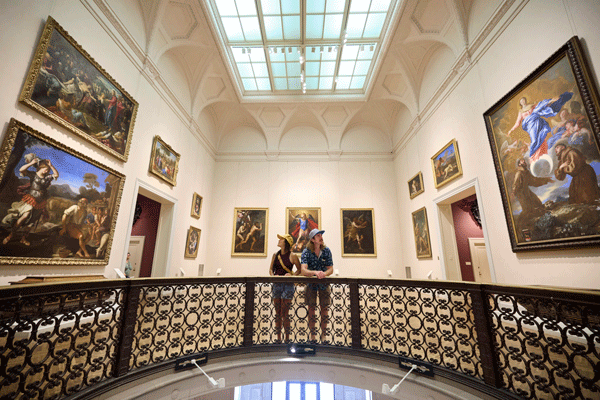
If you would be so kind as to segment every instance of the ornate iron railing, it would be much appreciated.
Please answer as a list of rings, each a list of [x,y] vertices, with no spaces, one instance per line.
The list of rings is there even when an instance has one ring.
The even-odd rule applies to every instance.
[[[12,399],[89,398],[104,389],[162,368],[168,368],[181,356],[205,352],[224,355],[242,351],[258,351],[265,346],[277,345],[282,337],[277,334],[272,288],[275,283],[296,283],[290,303],[289,341],[302,344],[311,340],[308,308],[304,298],[307,278],[281,278],[193,278],[147,279],[13,286],[0,289],[0,398]],[[429,363],[436,373],[500,398],[551,399],[600,399],[600,294],[588,291],[556,290],[431,281],[328,279],[331,295],[326,332],[320,345],[332,352],[344,352],[392,361],[399,355]],[[318,311],[316,325],[321,326]]]

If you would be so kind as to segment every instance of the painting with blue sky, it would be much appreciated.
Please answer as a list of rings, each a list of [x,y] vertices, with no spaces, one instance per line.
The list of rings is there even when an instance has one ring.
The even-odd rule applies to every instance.
[[[0,262],[19,264],[106,264],[111,249],[113,233],[124,181],[124,176],[78,153],[13,119],[10,124],[2,146],[0,193]]]

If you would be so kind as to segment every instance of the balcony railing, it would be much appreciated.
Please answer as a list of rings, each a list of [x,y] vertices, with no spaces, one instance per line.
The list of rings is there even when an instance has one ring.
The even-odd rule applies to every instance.
[[[271,290],[274,282],[296,282],[296,290],[290,309],[291,330],[290,341],[301,344],[310,340],[308,313],[303,294],[307,278],[173,278],[83,282],[56,284],[13,286],[0,289],[0,399],[23,399],[90,398],[108,388],[159,369],[172,368],[176,358],[205,351],[214,356],[259,350],[278,343]],[[429,363],[436,373],[499,398],[554,399],[561,398],[600,399],[600,293],[434,281],[344,279],[336,278],[320,281],[330,283],[331,301],[325,338],[319,345],[332,351],[360,354],[393,362],[399,355]]]

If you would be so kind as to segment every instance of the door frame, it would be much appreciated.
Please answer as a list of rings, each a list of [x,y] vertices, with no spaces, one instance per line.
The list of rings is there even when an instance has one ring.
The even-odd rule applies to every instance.
[[[491,250],[484,209],[478,178],[476,177],[432,200],[436,206],[436,213],[438,229],[439,233],[438,238],[440,253],[440,263],[442,279],[449,280],[462,280],[456,238],[452,216],[451,204],[475,193],[477,198],[487,256],[490,270],[491,279],[493,283],[497,283]]]
[[[134,186],[132,202],[130,209],[129,220],[125,242],[128,244],[130,240],[138,194],[142,195],[160,203],[161,207],[152,267],[151,277],[166,277],[171,276],[171,258],[174,232],[176,228],[176,221],[175,217],[177,209],[178,200],[166,193],[154,187],[141,179],[137,178]],[[125,265],[127,254],[125,250],[121,265]]]
[[[143,250],[145,242],[145,236],[130,236],[128,247],[128,254],[130,251],[131,245],[131,241],[138,240],[141,246],[142,250],[142,251],[140,255],[140,262],[135,273],[132,275],[138,275],[133,277],[138,278],[139,278],[140,269],[141,265],[141,257],[143,257]],[[130,261],[131,263],[131,258]]]

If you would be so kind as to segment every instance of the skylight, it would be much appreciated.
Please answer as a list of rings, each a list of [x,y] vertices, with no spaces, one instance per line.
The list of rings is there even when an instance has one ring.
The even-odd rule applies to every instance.
[[[333,94],[365,94],[374,68],[374,61],[380,51],[384,32],[397,0],[206,0],[228,60],[242,96]]]

